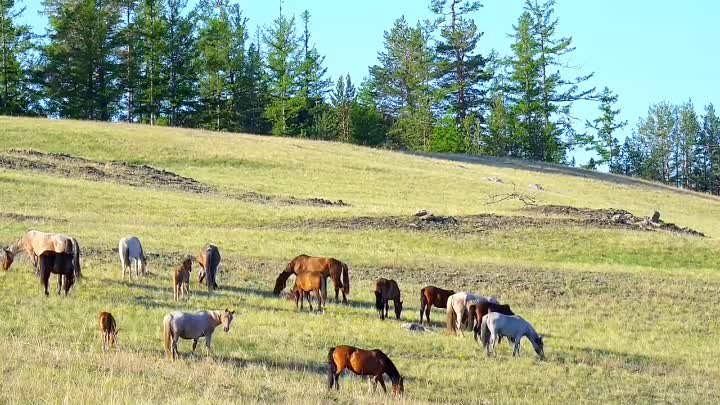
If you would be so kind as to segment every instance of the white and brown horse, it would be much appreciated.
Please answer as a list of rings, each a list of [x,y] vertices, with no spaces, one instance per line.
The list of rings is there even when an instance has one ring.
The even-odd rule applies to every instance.
[[[36,230],[30,230],[17,241],[13,244],[7,247],[3,248],[2,267],[6,272],[9,269],[18,253],[23,253],[30,257],[36,272],[39,272],[38,261],[38,257],[45,252],[52,252],[62,254],[69,254],[73,255],[73,271],[76,277],[81,277],[80,260],[80,248],[76,239],[65,235],[41,232]]]
[[[177,344],[179,339],[184,339],[193,340],[192,352],[195,351],[199,338],[204,337],[208,353],[211,351],[211,341],[213,332],[221,323],[225,332],[228,332],[235,312],[226,309],[223,311],[203,311],[196,313],[186,313],[177,311],[167,314],[163,320],[163,337],[164,347],[167,357],[174,361],[178,354]]]
[[[147,262],[140,240],[134,236],[130,236],[124,238],[119,241],[118,252],[120,257],[122,269],[122,274],[121,279],[124,279],[125,272],[127,271],[130,281],[132,278],[132,270],[135,269],[136,276],[145,275]]]

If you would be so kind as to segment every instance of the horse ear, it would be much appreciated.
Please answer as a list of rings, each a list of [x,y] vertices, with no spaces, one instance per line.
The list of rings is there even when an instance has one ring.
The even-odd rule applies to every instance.
[[[228,313],[229,313],[229,311],[226,307],[225,312]]]
[[[234,314],[235,312],[235,310],[234,310],[230,312],[230,314]]]

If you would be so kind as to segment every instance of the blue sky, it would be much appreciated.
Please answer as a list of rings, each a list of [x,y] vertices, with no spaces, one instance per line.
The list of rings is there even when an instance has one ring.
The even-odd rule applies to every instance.
[[[720,104],[720,43],[720,2],[708,0],[687,0],[682,2],[637,0],[557,0],[556,15],[559,19],[558,33],[564,36],[572,36],[577,49],[567,62],[581,73],[596,72],[591,84],[600,88],[607,86],[619,94],[622,117],[630,122],[625,132],[629,133],[641,116],[645,116],[650,104],[662,101],[681,103],[691,98],[699,113],[707,103]],[[384,31],[391,27],[395,19],[403,15],[411,22],[432,17],[428,8],[429,0],[284,0],[285,13],[298,15],[307,8],[311,14],[311,33],[319,51],[325,56],[329,74],[334,78],[348,72],[357,84],[367,75],[368,67],[377,62],[377,52],[382,48]],[[479,45],[485,53],[494,48],[502,55],[509,53],[509,34],[523,7],[523,0],[483,0],[484,7],[475,14],[476,23],[485,34]],[[238,0],[253,28],[269,24],[279,13],[279,0]],[[25,0],[27,10],[23,19],[39,33],[43,32],[47,18],[37,14],[41,7],[41,0]],[[596,105],[578,105],[574,113],[582,120],[594,118]],[[578,162],[586,161],[589,154],[577,153]]]

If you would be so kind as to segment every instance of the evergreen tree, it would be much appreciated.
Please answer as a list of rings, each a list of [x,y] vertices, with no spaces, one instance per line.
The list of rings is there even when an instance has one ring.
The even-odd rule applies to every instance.
[[[302,100],[304,104],[299,114],[297,125],[301,134],[308,134],[313,136],[322,135],[318,133],[313,133],[312,129],[315,125],[314,121],[322,115],[331,115],[324,104],[324,97],[327,92],[330,85],[331,81],[325,77],[327,70],[323,65],[325,57],[321,56],[314,45],[311,45],[311,37],[309,29],[310,15],[309,11],[305,10],[301,16],[303,22],[304,30],[302,36],[302,59],[297,72],[300,81],[299,96]]]
[[[33,48],[33,37],[29,27],[25,25],[18,25],[15,21],[21,17],[25,8],[16,8],[15,0],[0,0],[0,115],[28,115],[38,111],[34,102],[36,92],[32,83],[30,53]]]
[[[45,72],[45,90],[49,107],[52,113],[62,117],[95,120],[109,120],[116,115],[122,90],[120,79],[121,64],[117,56],[120,52],[120,38],[118,34],[120,28],[121,12],[118,2],[111,0],[46,0],[44,4],[46,14],[49,18],[48,32],[49,44],[43,48],[44,57],[46,61]]]
[[[121,12],[121,17],[123,26],[119,33],[119,40],[122,50],[120,56],[120,63],[123,67],[120,72],[121,85],[125,94],[122,97],[120,108],[124,109],[124,117],[121,118],[130,123],[135,122],[136,95],[137,91],[139,71],[135,56],[135,52],[139,39],[137,33],[136,17],[137,9],[137,0],[120,0]]]
[[[711,104],[705,107],[705,113],[702,118],[702,124],[694,143],[693,174],[694,182],[697,190],[720,194],[720,117],[717,116],[713,105]]]
[[[620,145],[615,134],[627,125],[627,121],[617,121],[621,110],[613,108],[618,100],[618,96],[613,94],[606,86],[599,96],[600,103],[599,108],[601,115],[592,121],[587,121],[586,126],[595,132],[582,140],[588,146],[585,150],[596,152],[599,156],[599,160],[593,160],[595,164],[599,166],[607,164],[609,167],[617,166],[620,153]]]
[[[373,90],[373,85],[370,80],[364,80],[357,91],[357,95],[356,102],[353,106],[350,120],[352,124],[352,142],[360,145],[375,146],[385,144],[387,140],[387,122],[381,111],[377,108],[377,102]]]
[[[245,97],[248,103],[246,107],[245,118],[245,130],[254,133],[267,133],[272,129],[265,116],[265,112],[268,105],[269,92],[268,85],[268,79],[264,69],[261,51],[261,42],[258,34],[257,40],[248,47],[244,77],[247,82]]]
[[[337,122],[337,138],[344,142],[349,142],[351,138],[353,125],[352,118],[352,114],[353,108],[356,102],[356,90],[348,73],[344,78],[341,75],[338,79],[335,89],[330,95],[331,104],[335,111],[335,115]]]
[[[167,0],[164,19],[168,28],[165,31],[167,48],[162,70],[163,81],[167,84],[167,101],[164,106],[164,113],[167,117],[170,126],[191,126],[193,118],[198,108],[197,103],[197,44],[193,28],[194,12],[187,16],[182,13],[187,5],[187,0]]]
[[[305,102],[301,97],[297,97],[301,86],[298,74],[300,68],[299,57],[299,43],[295,31],[295,17],[289,18],[282,14],[282,9],[280,14],[264,34],[264,41],[267,48],[267,64],[269,95],[269,105],[265,113],[272,126],[272,133],[278,135],[296,135],[300,132],[296,125],[299,114]]]
[[[672,132],[675,127],[677,117],[675,112],[676,108],[670,104],[665,102],[650,106],[647,118],[640,120],[637,129],[638,142],[643,146],[645,158],[640,176],[646,179],[659,181],[669,185],[672,176],[671,167],[672,137]]]
[[[459,128],[470,114],[482,118],[482,110],[487,106],[488,102],[485,97],[487,83],[493,76],[487,66],[488,59],[477,51],[477,45],[483,34],[478,29],[473,19],[468,17],[472,13],[477,11],[481,6],[480,1],[470,0],[431,0],[431,10],[440,17],[440,34],[441,38],[436,45],[436,51],[438,55],[438,68],[439,86],[443,91],[446,105],[445,109],[452,112]]]
[[[136,35],[138,39],[135,49],[137,62],[139,70],[137,95],[135,99],[137,104],[137,113],[140,117],[140,121],[155,125],[161,112],[163,102],[167,96],[167,82],[163,80],[162,67],[163,62],[166,58],[167,46],[167,25],[163,17],[165,12],[162,0],[139,0],[135,28]]]
[[[688,188],[694,188],[694,178],[692,171],[694,157],[692,152],[695,148],[695,143],[701,130],[699,120],[692,102],[688,101],[677,108],[677,122],[674,130],[673,145],[673,160],[674,182],[677,187]]]

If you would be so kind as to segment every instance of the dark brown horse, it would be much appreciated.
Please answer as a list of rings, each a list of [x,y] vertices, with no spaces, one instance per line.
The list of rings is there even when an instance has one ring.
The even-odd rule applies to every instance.
[[[197,257],[197,261],[201,268],[199,272],[199,283],[202,284],[204,280],[206,280],[208,292],[219,288],[216,282],[216,277],[221,258],[219,250],[215,245],[209,244],[203,247]]]
[[[5,271],[9,270],[17,254],[21,252],[30,257],[37,274],[39,274],[40,270],[38,265],[39,255],[47,251],[59,253],[66,253],[75,255],[73,263],[75,276],[78,278],[82,277],[80,265],[80,248],[76,239],[65,235],[46,233],[34,230],[30,230],[17,241],[13,244],[7,247],[3,248],[2,267]]]
[[[321,272],[326,278],[329,277],[333,280],[335,291],[335,300],[339,302],[339,292],[342,291],[343,303],[347,303],[347,296],[350,291],[350,282],[348,266],[344,263],[334,258],[313,257],[303,254],[296,257],[289,262],[284,271],[279,274],[274,287],[273,294],[278,295],[285,287],[288,279],[292,274],[296,275],[304,271],[308,271]]]
[[[474,337],[476,341],[481,332],[482,317],[491,312],[496,312],[505,315],[515,315],[508,304],[499,304],[486,301],[481,303],[470,305],[470,313],[468,323],[473,325]]]
[[[74,254],[60,253],[46,251],[39,256],[38,263],[42,283],[44,287],[45,296],[49,296],[48,287],[50,275],[52,273],[58,275],[58,295],[64,287],[66,297],[75,280],[74,263]]]
[[[111,313],[107,312],[101,312],[99,318],[99,325],[102,337],[102,350],[106,351],[110,348],[115,346],[117,339],[117,334],[119,330],[117,327],[116,322],[114,318]]]
[[[400,320],[403,303],[401,300],[401,293],[398,285],[396,281],[383,278],[379,278],[375,284],[376,308],[380,314],[380,318],[383,320],[388,316],[389,306],[388,301],[393,299],[395,315],[398,320]]]
[[[445,310],[447,303],[447,298],[456,292],[452,290],[446,290],[433,286],[428,286],[420,289],[420,323],[423,324],[423,313],[427,320],[427,324],[430,325],[430,315],[432,306]]]
[[[393,362],[381,351],[377,349],[373,350],[366,350],[357,348],[350,346],[337,346],[330,349],[328,355],[328,389],[332,389],[333,385],[339,391],[339,376],[346,369],[348,369],[357,375],[374,377],[374,388],[376,389],[378,382],[386,393],[387,391],[382,374],[387,374],[391,381],[394,395],[403,395],[404,389],[404,378],[399,372]]]
[[[326,299],[327,299],[327,291],[326,287],[327,279],[319,272],[304,271],[296,275],[295,282],[293,289],[293,293],[295,297],[296,309],[299,301],[300,305],[300,309],[303,309],[303,300],[307,299],[311,312],[313,309],[311,299],[311,295],[314,291],[316,295],[320,312],[324,311]]]

